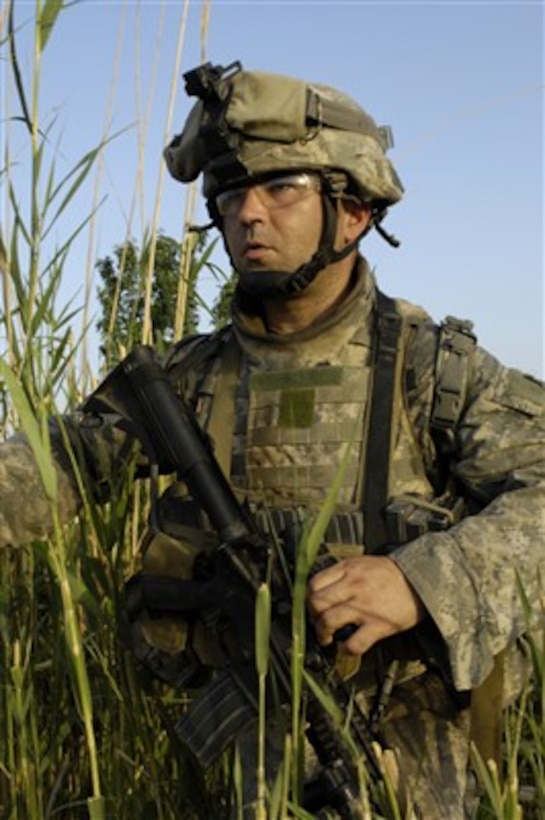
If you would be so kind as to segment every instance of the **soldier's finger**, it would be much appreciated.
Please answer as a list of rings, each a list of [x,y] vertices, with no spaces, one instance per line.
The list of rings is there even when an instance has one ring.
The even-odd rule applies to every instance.
[[[346,571],[343,562],[337,562],[317,572],[310,577],[308,581],[308,588],[311,593],[317,593],[328,587],[337,583],[345,577]]]
[[[314,623],[314,627],[317,639],[323,645],[329,645],[335,637],[338,631],[349,624],[354,624],[358,627],[361,622],[361,612],[349,601],[329,607],[316,617]]]
[[[312,617],[317,617],[330,610],[334,607],[340,604],[342,605],[348,603],[353,596],[350,593],[346,588],[343,576],[318,589],[314,589],[309,586],[307,593],[307,608]]]
[[[380,622],[371,620],[369,621],[363,621],[355,631],[354,630],[347,640],[342,643],[343,650],[353,655],[363,655],[373,647],[376,643],[387,635],[384,630]]]

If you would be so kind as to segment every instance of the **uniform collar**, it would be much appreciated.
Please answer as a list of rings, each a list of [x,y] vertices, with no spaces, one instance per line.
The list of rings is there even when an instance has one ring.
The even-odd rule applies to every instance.
[[[267,330],[259,301],[251,299],[238,288],[235,292],[232,308],[232,318],[234,330],[241,342],[255,342],[281,348],[313,342],[320,338],[325,338],[351,328],[360,332],[365,328],[370,330],[371,317],[376,299],[376,282],[367,262],[363,257],[359,256],[354,267],[353,284],[345,299],[332,314],[304,329],[288,334],[277,334]]]

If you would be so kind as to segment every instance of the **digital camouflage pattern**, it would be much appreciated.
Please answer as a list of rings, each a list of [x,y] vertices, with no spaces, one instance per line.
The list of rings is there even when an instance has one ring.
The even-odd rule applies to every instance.
[[[506,699],[518,691],[523,669],[526,622],[518,590],[519,578],[537,618],[543,604],[537,576],[545,558],[544,506],[545,466],[545,389],[536,381],[504,366],[479,347],[471,358],[467,400],[444,467],[472,513],[445,532],[430,532],[405,545],[396,546],[391,553],[424,602],[431,618],[425,627],[435,634],[443,651],[439,664],[412,657],[412,642],[402,640],[388,649],[392,656],[402,655],[402,670],[388,706],[382,728],[385,744],[397,752],[401,773],[409,787],[417,816],[463,818],[469,718],[465,692],[481,684],[492,668],[494,657],[507,650]],[[355,513],[359,502],[358,466],[365,451],[361,431],[353,437],[354,421],[367,417],[370,350],[373,334],[374,278],[361,260],[357,287],[335,317],[305,332],[282,338],[268,334],[246,298],[235,302],[234,333],[241,347],[231,462],[232,477],[243,495],[258,496],[263,487],[269,502],[278,507],[315,507],[329,487],[344,443],[353,448],[338,509]],[[408,320],[406,356],[395,428],[391,488],[392,497],[412,493],[429,500],[435,496],[439,455],[429,425],[435,387],[438,330],[420,309],[399,300],[398,309]],[[0,546],[21,544],[46,534],[52,522],[29,445],[19,436],[0,446]],[[129,441],[112,429],[83,427],[76,416],[65,421],[85,478],[101,498],[134,459]],[[203,418],[213,416],[214,384],[202,377],[205,365],[187,373],[183,366],[186,347],[183,343],[167,357],[166,367],[174,387],[197,407]],[[58,427],[51,425],[60,483],[59,512],[62,521],[71,520],[79,506],[79,495]],[[363,698],[373,690],[366,671],[374,662],[370,657],[363,660],[359,681]],[[326,379],[315,376],[323,366]]]
[[[227,148],[217,157],[202,135],[201,127],[206,116],[204,104],[199,100],[191,111],[183,132],[165,149],[165,158],[170,172],[174,178],[186,182],[194,180],[203,172],[203,193],[206,198],[213,197],[220,188],[240,182],[242,178],[279,170],[296,169],[317,170],[332,169],[343,170],[353,179],[364,201],[386,207],[399,201],[403,194],[403,186],[392,164],[385,154],[388,144],[385,129],[379,129],[372,118],[350,97],[328,86],[308,83],[286,76],[261,72],[240,71],[220,82],[221,95],[225,98],[224,121],[234,148],[237,164],[226,163]],[[334,106],[330,118],[337,123],[334,128],[328,125],[328,106]],[[351,117],[345,123],[342,118],[347,115]]]
[[[66,523],[73,519],[81,508],[80,481],[89,489],[89,497],[105,501],[134,471],[135,446],[122,433],[111,427],[98,430],[81,426],[81,414],[75,414],[50,423],[51,454],[58,473],[57,511],[59,522]],[[23,435],[17,434],[0,445],[0,547],[21,545],[51,534],[53,524],[50,500],[46,496],[30,445]],[[72,455],[76,457],[79,476],[75,475],[71,459]]]

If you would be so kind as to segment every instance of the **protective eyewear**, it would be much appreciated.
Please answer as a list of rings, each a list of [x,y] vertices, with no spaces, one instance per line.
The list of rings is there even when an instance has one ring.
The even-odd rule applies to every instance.
[[[235,215],[241,207],[248,191],[252,190],[266,209],[271,210],[290,206],[302,200],[312,193],[321,190],[321,181],[318,175],[305,172],[299,172],[292,174],[286,174],[265,179],[255,183],[251,183],[227,189],[217,195],[215,201],[218,212],[222,217]]]

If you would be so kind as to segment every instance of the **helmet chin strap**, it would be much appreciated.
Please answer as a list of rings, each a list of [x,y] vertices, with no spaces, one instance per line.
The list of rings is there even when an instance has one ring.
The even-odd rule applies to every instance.
[[[238,287],[249,295],[262,299],[278,299],[285,298],[305,290],[324,268],[343,259],[356,248],[360,240],[367,231],[369,226],[354,240],[339,251],[335,250],[334,245],[336,236],[338,199],[324,193],[322,197],[323,217],[323,228],[318,249],[309,261],[303,264],[296,270],[291,272],[270,270],[239,272]],[[229,251],[226,245],[226,251],[230,257]]]

